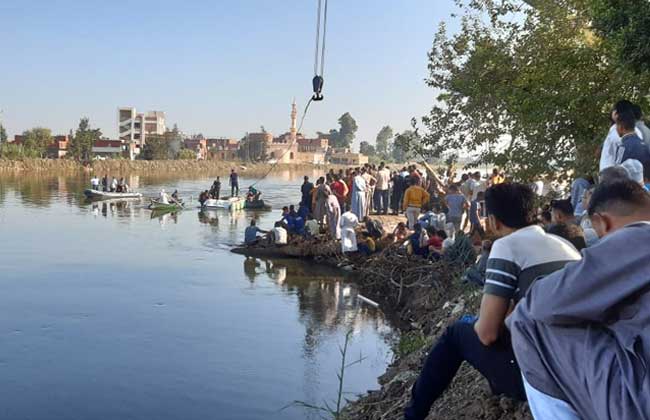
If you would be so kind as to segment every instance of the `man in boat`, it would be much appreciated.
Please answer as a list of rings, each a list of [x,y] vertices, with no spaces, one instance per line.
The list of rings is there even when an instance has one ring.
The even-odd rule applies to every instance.
[[[107,177],[106,173],[102,179],[101,186],[102,184],[102,191],[107,192],[108,190],[108,175]]]
[[[117,180],[114,176],[111,183],[110,192],[117,192],[117,188],[118,184]]]
[[[246,200],[251,203],[257,201],[259,201],[261,194],[254,186],[250,186],[247,193]]]
[[[239,195],[239,191],[238,174],[234,168],[231,171],[230,178],[231,194],[232,198]]]
[[[160,195],[160,203],[165,204],[169,204],[169,197],[163,188],[162,190],[161,188]]]
[[[91,179],[91,189],[94,190],[99,190],[99,186],[100,182],[99,178],[97,176],[93,176]]]
[[[199,201],[201,205],[202,206],[203,206],[205,202],[209,199],[210,195],[211,194],[207,191],[209,190],[206,190],[200,194],[199,197]]]
[[[245,230],[245,245],[252,245],[257,243],[260,238],[257,233],[265,234],[269,232],[263,230],[256,226],[256,220],[252,218],[250,225]]]
[[[220,177],[217,177],[217,178],[212,185],[212,186],[209,192],[209,195],[213,198],[218,200],[220,197],[220,192],[221,186]]]

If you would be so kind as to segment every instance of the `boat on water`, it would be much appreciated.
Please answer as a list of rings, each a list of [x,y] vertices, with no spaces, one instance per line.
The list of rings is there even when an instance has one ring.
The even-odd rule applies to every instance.
[[[233,211],[240,210],[244,209],[245,205],[245,200],[240,197],[226,197],[218,199],[209,199],[205,201],[201,207],[203,209],[224,209]]]
[[[138,199],[142,197],[142,193],[132,192],[123,193],[103,191],[91,189],[85,189],[84,194],[87,198],[95,200],[125,199]]]
[[[185,206],[181,203],[164,203],[157,200],[152,200],[149,206],[149,209],[159,211],[171,211],[182,210]]]
[[[264,200],[258,199],[260,200],[251,200],[253,201],[246,200],[244,206],[245,209],[254,210],[271,210],[271,206],[265,204]]]

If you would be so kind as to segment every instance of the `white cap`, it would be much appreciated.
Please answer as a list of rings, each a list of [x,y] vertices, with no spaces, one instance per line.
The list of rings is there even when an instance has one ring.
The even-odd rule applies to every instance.
[[[630,179],[642,185],[644,181],[644,174],[643,176],[644,169],[643,164],[639,161],[635,159],[629,159],[624,161],[621,165],[627,172]]]

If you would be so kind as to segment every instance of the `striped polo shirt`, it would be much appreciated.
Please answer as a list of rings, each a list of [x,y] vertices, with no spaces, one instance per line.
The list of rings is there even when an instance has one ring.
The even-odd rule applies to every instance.
[[[514,300],[516,302],[523,297],[532,283],[536,280],[562,268],[569,262],[581,259],[581,255],[571,243],[558,236],[546,233],[539,225],[533,225],[518,230],[494,242],[487,264],[484,293]]]

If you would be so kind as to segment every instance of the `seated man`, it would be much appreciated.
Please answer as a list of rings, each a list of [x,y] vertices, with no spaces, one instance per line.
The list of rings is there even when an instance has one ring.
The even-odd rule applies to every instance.
[[[579,251],[587,247],[584,233],[581,227],[574,224],[559,223],[557,224],[553,224],[546,229],[547,233],[556,235],[565,239],[573,245]]]
[[[550,205],[551,215],[551,219],[552,223],[556,224],[563,223],[570,224],[568,223],[579,224],[574,214],[574,209],[570,199],[563,199],[561,200],[552,200]]]
[[[526,400],[520,372],[510,342],[510,337],[504,330],[504,321],[511,305],[517,303],[534,280],[562,268],[568,261],[580,260],[580,255],[571,244],[556,236],[546,234],[543,229],[535,224],[535,197],[530,187],[520,184],[501,183],[488,189],[485,196],[489,227],[500,237],[493,244],[487,264],[485,286],[478,319],[471,317],[465,317],[450,326],[433,347],[426,360],[421,373],[412,390],[412,398],[405,411],[405,419],[410,420],[426,418],[433,403],[442,394],[452,381],[462,362],[466,361],[486,377],[494,394],[502,394],[521,400]]]
[[[508,320],[514,348],[524,379],[530,408],[536,419],[614,419],[621,420],[648,419],[650,414],[650,382],[647,368],[650,364],[650,267],[649,263],[650,223],[650,196],[639,184],[629,180],[616,180],[601,184],[595,189],[589,204],[588,213],[601,240],[583,251],[584,258],[534,284],[527,295]]]
[[[288,232],[283,226],[281,222],[276,222],[271,232],[271,238],[272,242],[276,245],[286,245],[288,242]]]
[[[245,230],[245,244],[250,245],[255,244],[259,238],[258,233],[268,233],[256,226],[256,220],[252,218],[250,225]]]

